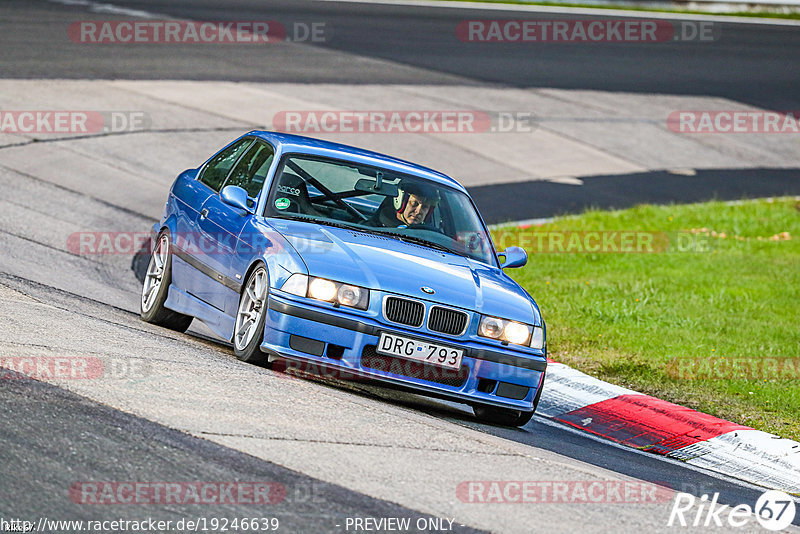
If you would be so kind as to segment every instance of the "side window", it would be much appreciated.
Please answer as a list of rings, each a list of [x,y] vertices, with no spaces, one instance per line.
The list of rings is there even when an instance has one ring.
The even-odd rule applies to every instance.
[[[224,150],[215,156],[206,166],[202,172],[201,181],[216,191],[220,190],[222,185],[230,170],[245,150],[251,143],[253,139],[242,139]]]
[[[256,142],[246,153],[238,163],[229,177],[225,185],[232,185],[240,187],[246,190],[248,195],[251,199],[255,199],[259,194],[262,188],[271,164],[274,158],[274,153],[273,149],[270,145],[260,142]]]

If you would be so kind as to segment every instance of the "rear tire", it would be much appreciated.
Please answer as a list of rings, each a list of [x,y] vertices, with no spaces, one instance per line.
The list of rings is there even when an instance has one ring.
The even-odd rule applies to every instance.
[[[164,307],[171,281],[171,267],[172,261],[171,244],[169,235],[165,230],[157,238],[145,276],[140,303],[140,316],[146,322],[181,332],[185,332],[194,318],[171,310]]]
[[[261,351],[260,346],[264,336],[269,290],[267,269],[261,264],[248,277],[243,287],[236,316],[233,338],[234,352],[237,358],[248,363],[268,367],[269,363],[268,355]]]

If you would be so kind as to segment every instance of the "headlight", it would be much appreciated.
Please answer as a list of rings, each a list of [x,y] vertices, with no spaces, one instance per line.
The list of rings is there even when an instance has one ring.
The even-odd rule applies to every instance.
[[[484,316],[481,321],[479,328],[479,335],[494,339],[499,339],[504,331],[504,320],[493,317]]]
[[[337,291],[337,300],[343,305],[353,307],[358,307],[361,302],[365,300],[366,290],[356,286],[342,284]]]
[[[522,323],[489,316],[483,316],[479,325],[478,333],[480,336],[499,340],[518,345],[529,345],[534,348],[541,349],[544,341],[543,330],[539,327],[535,327]]]
[[[513,322],[508,322],[504,330],[504,338],[511,343],[523,345],[528,341],[530,334],[530,327],[521,323]]]
[[[295,295],[311,298],[340,305],[364,310],[368,309],[369,297],[369,289],[337,282],[322,278],[310,277],[303,274],[295,273],[282,286],[282,290]]]
[[[308,296],[312,298],[324,301],[332,301],[337,294],[336,286],[332,281],[320,278],[313,278],[308,289]]]

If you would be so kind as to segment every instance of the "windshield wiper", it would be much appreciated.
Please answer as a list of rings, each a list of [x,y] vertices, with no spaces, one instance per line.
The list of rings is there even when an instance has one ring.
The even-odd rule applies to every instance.
[[[460,255],[456,252],[445,246],[419,237],[388,232],[379,232],[384,235],[390,235],[402,241],[425,246],[439,250]]]
[[[400,234],[393,232],[380,231],[373,228],[369,228],[338,222],[331,221],[327,219],[320,219],[303,215],[275,215],[274,218],[310,222],[369,234],[373,234],[393,237],[401,241],[420,245],[461,256],[466,256],[443,245],[415,236]]]
[[[276,215],[272,218],[291,220],[295,220],[316,223],[349,230],[364,231],[359,227],[345,223],[335,222],[327,219],[323,219],[302,215]]]

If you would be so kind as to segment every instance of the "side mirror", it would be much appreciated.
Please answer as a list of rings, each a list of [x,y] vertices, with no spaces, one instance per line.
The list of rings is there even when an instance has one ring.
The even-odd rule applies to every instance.
[[[523,267],[527,262],[528,257],[526,252],[522,247],[513,246],[498,254],[501,258],[501,269]]]
[[[221,198],[224,203],[233,207],[241,209],[248,213],[252,213],[252,210],[247,206],[248,194],[244,189],[238,186],[228,185],[223,188],[221,192]]]

